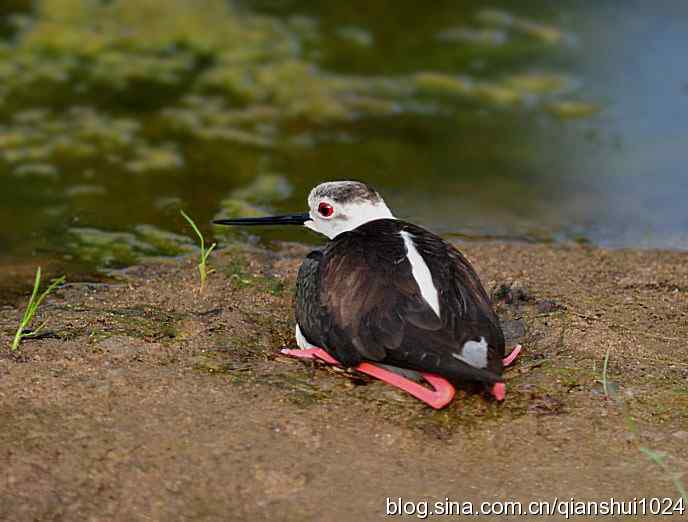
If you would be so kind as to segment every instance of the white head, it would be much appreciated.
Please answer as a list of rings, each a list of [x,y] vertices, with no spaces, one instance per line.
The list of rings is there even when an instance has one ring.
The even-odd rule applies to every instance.
[[[352,230],[365,223],[378,219],[395,219],[391,212],[380,195],[371,187],[362,182],[354,181],[334,181],[320,184],[313,189],[308,198],[310,220],[305,221],[304,226],[326,236],[331,239],[344,232]]]
[[[367,222],[379,219],[396,219],[392,214],[382,198],[375,190],[364,183],[355,181],[336,181],[323,183],[315,187],[311,192],[308,199],[309,213],[261,217],[222,219],[213,221],[215,224],[237,226],[290,225],[303,225],[312,230],[325,235],[331,239],[344,232],[352,230]]]

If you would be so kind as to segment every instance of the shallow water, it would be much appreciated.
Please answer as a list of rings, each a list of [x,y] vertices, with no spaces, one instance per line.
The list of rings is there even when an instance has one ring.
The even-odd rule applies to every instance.
[[[75,0],[12,1],[0,7],[0,211],[0,266],[33,257],[69,273],[116,268],[146,256],[171,255],[191,249],[190,231],[177,211],[183,207],[208,234],[223,240],[238,234],[204,225],[214,217],[302,210],[309,187],[323,180],[345,178],[365,179],[381,191],[396,214],[445,234],[465,238],[491,237],[535,241],[578,240],[613,247],[688,248],[688,195],[684,155],[688,134],[688,78],[678,65],[688,50],[688,5],[677,2],[518,2],[434,2],[431,7],[409,1],[359,0],[331,5],[306,0],[227,3],[220,0],[124,0],[98,3]],[[263,239],[318,240],[305,231],[251,231]]]

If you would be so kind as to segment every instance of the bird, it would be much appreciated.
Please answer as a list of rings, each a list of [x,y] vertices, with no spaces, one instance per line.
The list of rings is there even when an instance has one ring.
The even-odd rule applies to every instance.
[[[363,372],[404,390],[434,408],[444,407],[454,398],[455,386],[470,382],[481,383],[498,400],[504,400],[506,388],[501,374],[522,350],[520,344],[505,358],[505,338],[490,299],[472,265],[457,248],[429,230],[395,217],[379,193],[365,182],[352,180],[322,182],[312,189],[308,197],[309,212],[284,215],[214,220],[213,224],[236,226],[299,225],[326,236],[328,240],[324,247],[310,252],[303,261],[297,275],[295,298],[295,337],[299,349],[282,349],[285,355],[314,359]]]

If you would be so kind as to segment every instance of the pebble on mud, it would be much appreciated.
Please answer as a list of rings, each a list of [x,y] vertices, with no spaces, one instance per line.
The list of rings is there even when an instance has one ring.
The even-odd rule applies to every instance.
[[[528,302],[532,300],[532,296],[529,290],[519,281],[517,280],[510,283],[503,283],[494,290],[492,296],[493,301],[498,302],[503,302],[507,304],[516,304]]]
[[[508,343],[512,343],[522,338],[526,335],[526,323],[521,319],[516,320],[502,320],[501,325],[504,335],[505,339]]]
[[[536,306],[537,312],[542,314],[549,313],[566,308],[559,303],[553,300],[546,299],[537,302]]]

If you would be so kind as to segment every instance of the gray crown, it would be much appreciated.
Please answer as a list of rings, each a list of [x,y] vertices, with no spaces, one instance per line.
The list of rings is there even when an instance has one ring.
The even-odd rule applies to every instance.
[[[332,182],[326,182],[319,185],[313,189],[309,197],[309,203],[313,203],[316,199],[328,198],[337,203],[350,203],[358,201],[365,201],[373,203],[377,203],[382,199],[375,189],[362,182],[356,181],[334,181]]]

